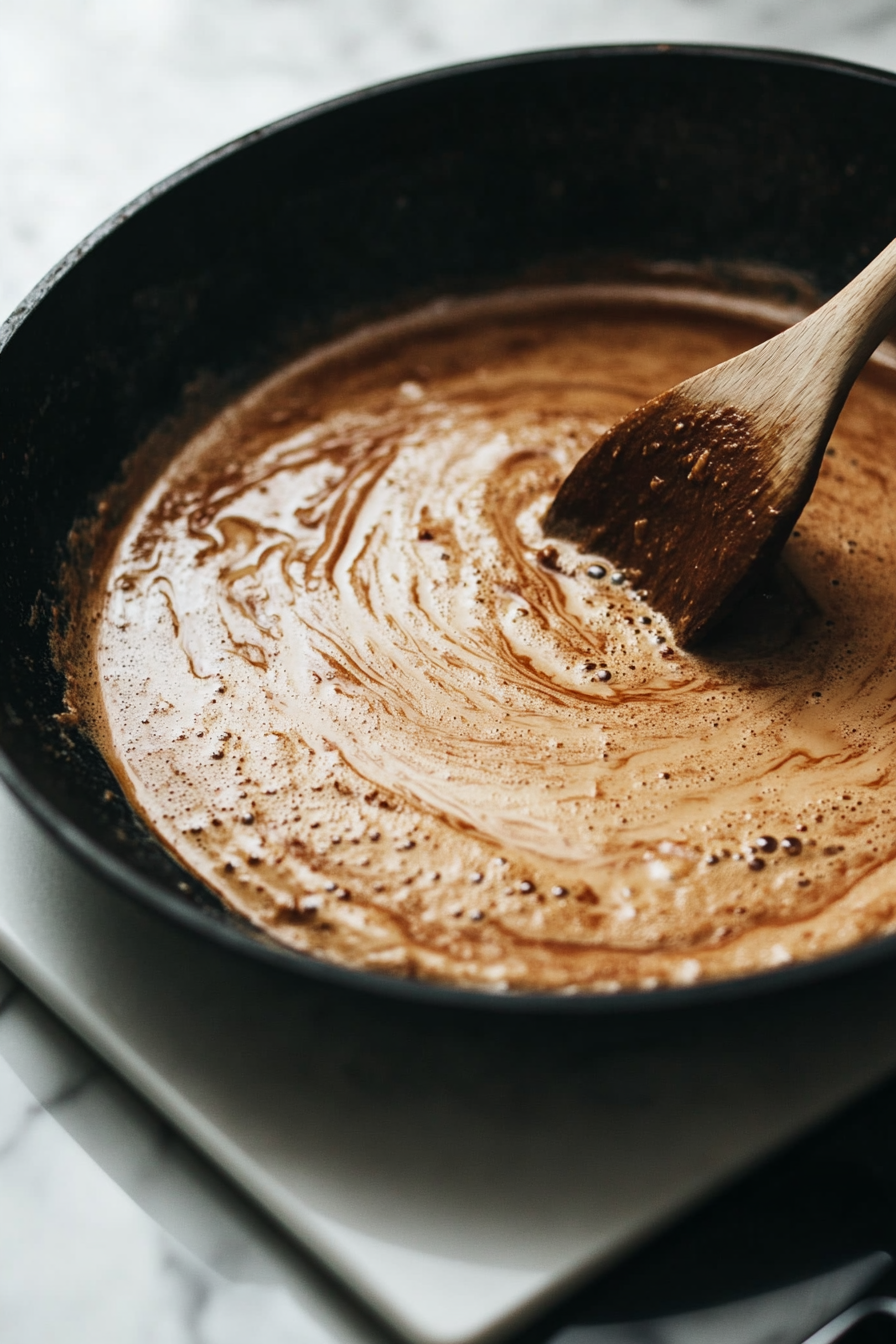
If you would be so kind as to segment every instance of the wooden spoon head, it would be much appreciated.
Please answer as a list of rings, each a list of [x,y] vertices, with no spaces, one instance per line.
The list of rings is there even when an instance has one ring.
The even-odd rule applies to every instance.
[[[679,386],[647,403],[611,428],[581,459],[561,487],[543,523],[545,534],[578,543],[580,549],[609,558],[669,621],[680,645],[692,644],[708,631],[782,548],[812,486],[809,479],[801,498],[783,497],[769,473],[769,462],[777,459],[778,447],[750,413],[731,406],[698,404]]]

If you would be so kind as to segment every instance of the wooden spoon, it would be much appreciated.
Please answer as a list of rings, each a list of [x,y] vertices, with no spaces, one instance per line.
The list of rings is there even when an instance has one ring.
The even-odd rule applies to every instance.
[[[763,343],[664,392],[617,423],[583,456],[561,487],[545,519],[544,532],[610,559],[668,620],[680,645],[693,644],[725,614],[775,559],[811,493],[829,437],[854,379],[896,320],[896,240],[836,296],[801,322]]]

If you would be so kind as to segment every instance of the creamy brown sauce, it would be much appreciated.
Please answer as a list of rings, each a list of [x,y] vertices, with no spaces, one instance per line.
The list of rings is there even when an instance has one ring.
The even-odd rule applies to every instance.
[[[547,543],[539,524],[562,478],[606,426],[657,392],[769,336],[773,323],[722,309],[582,294],[508,299],[441,308],[322,351],[269,379],[185,445],[127,519],[85,622],[92,631],[86,661],[72,676],[72,698],[135,805],[169,847],[232,906],[291,947],[347,965],[496,990],[609,991],[734,976],[824,954],[896,929],[896,374],[879,365],[860,378],[838,426],[815,493],[784,555],[807,597],[798,627],[771,652],[721,658],[676,650],[663,619],[568,543]]]

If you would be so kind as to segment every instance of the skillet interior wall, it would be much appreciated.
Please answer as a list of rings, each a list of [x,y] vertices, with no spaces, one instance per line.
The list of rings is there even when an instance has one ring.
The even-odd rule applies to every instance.
[[[224,919],[230,918],[157,844],[128,809],[94,748],[54,716],[62,708],[61,681],[50,656],[50,637],[68,534],[141,441],[190,402],[209,411],[281,360],[353,324],[445,294],[472,293],[512,283],[588,279],[623,269],[630,259],[726,265],[754,262],[800,273],[823,293],[838,288],[896,233],[896,79],[825,63],[704,50],[599,50],[525,58],[410,81],[251,136],[143,200],[10,320],[0,358],[2,647],[0,653],[1,741],[19,784],[24,779],[100,844]]]

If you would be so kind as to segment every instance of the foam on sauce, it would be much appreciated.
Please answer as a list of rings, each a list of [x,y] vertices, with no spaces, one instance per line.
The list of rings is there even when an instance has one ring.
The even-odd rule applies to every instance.
[[[481,988],[583,992],[694,983],[813,958],[896,929],[896,500],[896,374],[869,367],[848,400],[813,497],[784,553],[804,598],[796,628],[771,651],[679,652],[663,620],[593,557],[545,540],[539,524],[562,478],[608,424],[663,389],[767,337],[776,327],[756,314],[585,292],[499,298],[439,308],[319,351],[263,383],[186,444],[125,522],[91,611],[90,669],[73,677],[73,698],[137,808],[166,844],[230,905],[291,947],[345,965]]]

